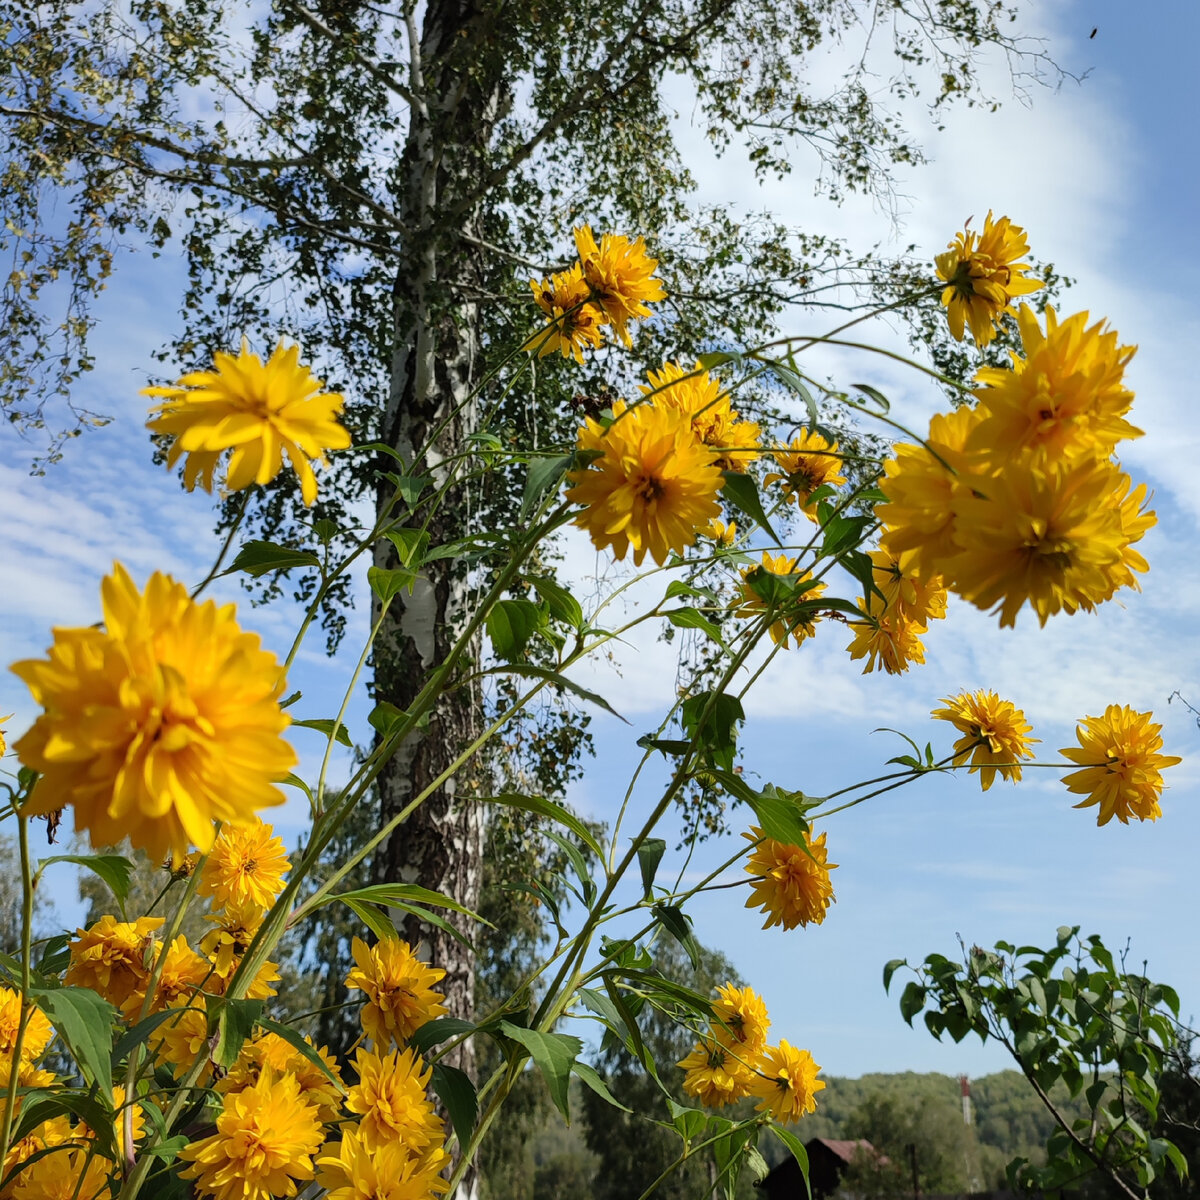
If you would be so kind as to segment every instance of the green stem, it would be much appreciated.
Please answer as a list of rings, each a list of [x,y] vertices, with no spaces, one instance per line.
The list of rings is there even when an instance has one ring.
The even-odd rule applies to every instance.
[[[23,891],[22,900],[21,967],[20,1015],[16,1037],[10,1060],[10,1076],[8,1080],[2,1128],[0,1132],[0,1164],[5,1163],[9,1151],[16,1105],[19,1075],[19,1067],[32,1005],[29,997],[31,982],[31,939],[34,890],[28,843],[28,818],[18,813],[18,839]]]

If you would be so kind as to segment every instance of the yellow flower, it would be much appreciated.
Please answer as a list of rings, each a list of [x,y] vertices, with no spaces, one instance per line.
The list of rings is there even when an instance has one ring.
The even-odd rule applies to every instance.
[[[905,569],[923,580],[942,573],[942,565],[961,549],[954,538],[957,510],[962,500],[971,494],[972,466],[963,449],[970,431],[980,417],[975,409],[962,408],[948,414],[937,414],[931,419],[926,445],[894,444],[895,457],[884,462],[884,478],[878,483],[887,501],[876,506],[876,514],[883,526],[880,546],[905,564]]]
[[[676,1065],[686,1072],[683,1086],[686,1093],[696,1097],[704,1106],[715,1108],[736,1102],[751,1093],[752,1070],[748,1063],[741,1061],[740,1051],[736,1051],[713,1040],[707,1039],[697,1043],[691,1052]]]
[[[615,419],[607,429],[589,417],[577,436],[579,451],[600,453],[589,465],[566,476],[574,486],[566,493],[568,499],[583,506],[574,523],[586,529],[597,549],[611,547],[616,558],[622,561],[632,545],[634,564],[640,566],[648,551],[657,565],[695,542],[697,535],[721,510],[716,496],[724,480],[708,449],[696,437],[689,425],[676,414],[644,403],[628,410],[618,404]]]
[[[155,1061],[160,1065],[169,1066],[177,1079],[182,1078],[198,1056],[208,1051],[208,1018],[204,996],[200,996],[189,1002],[181,1000],[167,1007],[178,1010],[178,1015],[167,1019],[154,1031],[152,1038],[155,1045]],[[204,1086],[212,1074],[211,1063],[206,1063],[198,1084]]]
[[[3,757],[7,752],[7,745],[5,737],[5,731],[0,727],[0,757]],[[0,722],[5,722],[11,719],[14,714],[11,713],[4,716],[0,717]]]
[[[329,1191],[326,1200],[427,1200],[448,1190],[448,1182],[439,1174],[450,1159],[440,1146],[421,1156],[414,1156],[400,1143],[386,1143],[370,1149],[352,1126],[343,1126],[341,1142],[326,1147],[326,1152],[317,1160],[319,1185]]]
[[[284,887],[283,877],[291,867],[282,840],[273,834],[273,826],[256,819],[254,824],[243,826],[227,826],[222,828],[205,863],[197,891],[199,895],[212,897],[215,906],[249,903],[265,909],[272,905]]]
[[[303,1099],[297,1079],[287,1074],[277,1079],[268,1070],[255,1085],[225,1097],[222,1114],[216,1120],[216,1133],[181,1149],[179,1157],[192,1165],[180,1173],[182,1178],[195,1180],[200,1195],[222,1200],[270,1200],[297,1195],[297,1183],[313,1179],[313,1158],[324,1139],[316,1110]]]
[[[175,1005],[178,1001],[190,999],[207,980],[210,970],[210,964],[188,945],[185,936],[179,934],[167,950],[154,999],[147,1011],[147,1015]],[[145,994],[142,988],[137,988],[121,1007],[127,1019],[134,1020],[139,1017]]]
[[[15,1178],[10,1193],[6,1187],[5,1192],[15,1200],[106,1200],[110,1195],[109,1178],[114,1169],[114,1164],[99,1156],[90,1156],[85,1149],[71,1149],[65,1147],[44,1155],[23,1169]],[[26,1160],[44,1146],[29,1149]]]
[[[815,1094],[826,1087],[825,1082],[817,1079],[817,1074],[821,1068],[815,1063],[810,1052],[793,1048],[785,1039],[776,1047],[768,1047],[757,1065],[750,1086],[751,1093],[761,1099],[755,1110],[768,1113],[782,1123],[792,1123],[816,1110]]]
[[[925,660],[924,647],[920,636],[926,632],[926,626],[906,616],[901,609],[888,609],[874,593],[866,600],[858,598],[857,603],[865,619],[850,622],[854,637],[847,649],[852,660],[866,658],[863,674],[872,673],[879,664],[887,674],[905,673],[912,663],[923,664]]]
[[[827,863],[826,834],[808,839],[807,846],[788,844],[765,837],[757,826],[742,836],[756,844],[744,869],[752,876],[751,893],[744,907],[757,908],[767,914],[763,929],[778,925],[789,931],[797,925],[819,924],[824,921],[829,905],[835,901],[829,873],[838,865]]]
[[[119,1008],[135,993],[144,993],[157,947],[151,937],[152,933],[163,925],[165,919],[144,917],[132,922],[120,922],[107,913],[85,930],[78,928],[69,948],[69,965],[64,978],[64,984],[89,988]]]
[[[1129,541],[1120,505],[1114,499],[1128,491],[1129,481],[1111,461],[1084,459],[1057,468],[1034,472],[1017,466],[978,485],[987,492],[966,497],[959,503],[954,536],[963,551],[946,565],[946,574],[954,591],[983,610],[996,606],[1003,626],[1013,626],[1019,611],[1027,601],[1042,625],[1054,612],[1088,610],[1107,599],[1121,583],[1137,585],[1130,574]]]
[[[529,280],[536,304],[552,321],[530,337],[523,348],[532,354],[535,350],[540,358],[559,350],[564,357],[572,357],[582,366],[584,359],[583,346],[597,347],[602,344],[602,327],[608,321],[603,312],[589,301],[591,290],[583,277],[583,268],[577,263],[568,272],[556,273],[547,280]]]
[[[796,503],[810,520],[817,521],[816,505],[810,502],[813,493],[823,486],[835,487],[845,483],[846,479],[840,472],[842,460],[838,453],[838,443],[827,439],[820,433],[804,429],[788,446],[776,449],[772,453],[783,474],[774,471],[763,478],[766,486],[782,481],[786,503]]]
[[[361,1049],[355,1054],[359,1082],[350,1088],[346,1101],[347,1110],[359,1115],[358,1128],[366,1149],[373,1149],[390,1142],[398,1142],[417,1155],[440,1143],[443,1135],[442,1123],[426,1093],[432,1072],[412,1049],[382,1054]]]
[[[1022,304],[1018,319],[1025,356],[1014,355],[1011,368],[984,367],[977,373],[980,418],[967,439],[967,450],[978,451],[984,463],[1001,470],[1016,456],[1030,451],[1032,466],[1083,454],[1106,457],[1120,440],[1141,436],[1142,432],[1124,419],[1134,399],[1134,393],[1123,385],[1123,372],[1137,348],[1119,345],[1117,332],[1105,329],[1103,321],[1088,327],[1086,311],[1060,322],[1052,306],[1047,308],[1044,334],[1034,310]]]
[[[883,597],[887,610],[923,626],[931,619],[944,619],[947,607],[947,592],[942,579],[939,575],[924,577],[916,570],[916,557],[911,551],[898,557],[886,549],[881,548],[870,552],[873,582]]]
[[[733,1050],[746,1061],[751,1061],[766,1044],[770,1021],[764,1001],[749,987],[739,988],[730,982],[717,987],[718,999],[712,1003],[713,1018],[710,1029],[715,1041]]]
[[[184,482],[189,491],[198,483],[211,493],[215,469],[225,450],[232,450],[224,485],[231,491],[269,483],[282,469],[284,452],[298,475],[305,506],[316,500],[317,484],[311,463],[327,464],[325,451],[347,448],[351,443],[349,434],[337,419],[345,405],[341,394],[320,392],[324,384],[299,363],[299,346],[278,344],[265,365],[244,340],[239,355],[217,352],[212,370],[187,373],[172,387],[143,388],[143,395],[163,398],[164,403],[155,407],[147,427],[154,433],[172,438],[166,464],[172,468],[185,452]]]
[[[1099,806],[1097,825],[1104,825],[1114,817],[1126,824],[1135,816],[1139,821],[1156,820],[1161,814],[1159,799],[1163,788],[1161,769],[1180,763],[1180,757],[1160,754],[1163,744],[1160,725],[1151,723],[1152,712],[1136,713],[1127,706],[1109,705],[1101,717],[1087,717],[1077,728],[1078,747],[1063,748],[1059,753],[1082,768],[1063,777],[1070,792],[1088,797],[1074,807]]]
[[[665,294],[660,281],[653,276],[658,261],[647,256],[642,237],[632,242],[624,235],[604,234],[598,247],[589,225],[574,229],[574,236],[584,278],[591,289],[591,295],[626,346],[632,345],[626,325],[630,319],[652,315],[647,302],[663,299]]]
[[[202,937],[201,946],[211,965],[210,990],[223,993],[261,926],[264,914],[262,907],[250,901],[231,905],[205,918],[218,926]],[[277,994],[269,985],[279,979],[278,969],[275,963],[265,961],[245,994],[248,999],[262,999]]]
[[[361,939],[354,938],[351,949],[356,963],[346,978],[346,988],[365,991],[368,1001],[361,1014],[363,1028],[378,1048],[392,1041],[402,1045],[421,1025],[447,1012],[440,1002],[444,995],[433,991],[433,985],[444,977],[445,970],[433,968],[417,959],[408,943],[398,938],[386,939],[369,948]]]
[[[1021,759],[1034,756],[1029,746],[1041,740],[1028,736],[1032,727],[1026,722],[1024,713],[1009,701],[1000,699],[994,691],[981,690],[940,700],[946,707],[932,711],[933,718],[949,721],[964,735],[953,744],[954,764],[960,766],[971,763],[969,773],[979,773],[982,791],[990,789],[997,772],[1004,778],[1017,782],[1022,778]]]
[[[0,987],[0,1054],[11,1057],[15,1050],[21,1011],[20,993],[6,987]],[[49,1020],[40,1009],[31,1004],[28,1015],[21,1053],[21,1062],[31,1062],[42,1054],[55,1034]]]
[[[689,420],[696,437],[713,451],[715,464],[722,470],[744,472],[747,463],[757,457],[760,429],[757,423],[740,420],[737,412],[732,409],[729,394],[721,391],[720,383],[698,363],[690,373],[674,362],[666,362],[660,371],[648,371],[649,385],[640,385],[639,389],[657,407],[672,411]]]
[[[987,345],[995,335],[995,327],[1004,313],[1012,312],[1011,299],[1041,289],[1043,282],[1025,277],[1030,265],[1019,261],[1029,252],[1024,230],[1012,224],[1006,216],[995,222],[989,210],[982,233],[964,230],[949,245],[949,249],[936,257],[937,275],[947,284],[942,293],[942,303],[946,308],[951,331],[956,340],[963,340],[965,324],[969,327],[978,346]]]
[[[281,735],[290,720],[278,706],[284,683],[275,656],[261,649],[258,636],[239,629],[233,605],[193,602],[182,584],[155,572],[142,594],[119,563],[101,585],[105,629],[56,629],[48,660],[26,660],[12,665],[45,711],[15,746],[22,762],[42,774],[23,812],[42,815],[73,803],[76,831],[89,830],[93,846],[118,844],[125,836],[155,859],[181,860],[193,844],[207,852],[215,839],[214,820],[245,822],[257,808],[283,803],[284,795],[274,783],[288,774],[297,757]]]
[[[763,550],[761,566],[742,569],[741,602],[735,613],[740,617],[751,618],[772,609],[779,614],[768,629],[773,642],[787,650],[790,638],[794,638],[797,647],[814,632],[820,616],[813,610],[797,611],[798,606],[810,604],[824,593],[826,586],[823,582],[813,583],[811,571],[801,573],[796,570],[798,560],[782,554],[775,555]],[[763,573],[786,580],[791,590],[775,601],[764,599],[753,585],[753,581],[762,577]]]
[[[327,1049],[314,1047],[311,1038],[305,1037],[305,1042],[312,1047],[333,1078],[279,1035],[267,1032],[245,1042],[233,1066],[225,1077],[217,1083],[216,1090],[222,1095],[242,1090],[258,1082],[264,1071],[270,1071],[277,1077],[286,1074],[295,1078],[306,1101],[315,1107],[322,1122],[331,1123],[337,1119],[341,1105],[340,1069]]]
[[[730,521],[727,526],[721,519],[712,519],[705,534],[719,546],[727,547],[733,545],[737,535],[737,528],[736,521]]]

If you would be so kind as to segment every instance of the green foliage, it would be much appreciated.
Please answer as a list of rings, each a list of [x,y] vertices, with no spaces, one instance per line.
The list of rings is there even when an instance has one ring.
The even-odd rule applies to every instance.
[[[1160,1119],[1162,1077],[1178,1039],[1179,1000],[1171,988],[1125,970],[1096,935],[1080,940],[1077,927],[1061,927],[1051,949],[998,943],[992,952],[973,946],[958,963],[937,954],[927,956],[901,994],[901,1012],[908,1024],[923,1011],[926,1026],[938,1039],[946,1032],[957,1042],[972,1032],[1005,1046],[1057,1125],[1046,1142],[1047,1161],[1043,1167],[1014,1160],[1009,1173],[1025,1187],[1056,1188],[1073,1185],[1098,1172],[1128,1196],[1136,1197],[1171,1171],[1181,1180],[1187,1173],[1187,1162],[1174,1142],[1153,1132]],[[1051,1089],[1062,1086],[1073,1100],[1085,1104],[1079,1118],[1056,1106]],[[888,987],[899,964],[889,963],[884,975]]]

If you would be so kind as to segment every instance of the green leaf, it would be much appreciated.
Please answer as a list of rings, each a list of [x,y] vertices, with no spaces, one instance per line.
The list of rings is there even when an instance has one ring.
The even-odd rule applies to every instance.
[[[877,389],[870,385],[859,383],[852,383],[849,387],[860,392],[877,405],[884,414],[890,412],[890,403],[884,395]]]
[[[680,580],[672,580],[667,586],[664,596],[664,600],[679,597],[688,597],[701,599],[710,604],[715,604],[718,600],[712,589],[695,587]]]
[[[351,899],[345,899],[344,903],[378,939],[383,940],[397,936],[397,930],[390,920],[374,906]]]
[[[459,1069],[444,1063],[435,1063],[432,1067],[431,1086],[442,1101],[449,1116],[461,1148],[469,1145],[478,1113],[478,1100],[475,1087],[469,1077]]]
[[[409,1045],[423,1055],[436,1045],[466,1033],[473,1032],[477,1027],[471,1022],[452,1017],[441,1017],[427,1022],[416,1029],[409,1039]]]
[[[368,722],[384,740],[392,736],[397,727],[408,719],[409,713],[388,701],[380,701],[368,716]]]
[[[251,1035],[255,1024],[259,1023],[263,1009],[263,1001],[246,999],[224,999],[220,1004],[217,1027],[217,1042],[213,1054],[213,1060],[216,1065],[227,1070],[233,1066],[244,1043]]]
[[[39,869],[60,862],[72,863],[83,867],[93,872],[105,883],[113,894],[124,917],[124,903],[128,896],[133,864],[121,855],[109,854],[97,854],[95,855],[62,855],[50,857],[39,861]]]
[[[777,545],[782,547],[782,543],[770,524],[760,499],[756,482],[751,476],[740,472],[723,471],[724,483],[720,491],[730,503],[748,515],[760,525]]]
[[[36,1129],[43,1122],[64,1114],[72,1115],[82,1120],[98,1137],[97,1151],[117,1158],[113,1127],[115,1114],[111,1102],[107,1104],[93,1092],[74,1089],[59,1089],[52,1086],[29,1094],[20,1102],[19,1117],[12,1132],[11,1140],[14,1145]]]
[[[492,803],[541,815],[557,822],[571,831],[591,850],[598,860],[604,860],[604,851],[600,844],[586,824],[562,805],[539,796],[528,796],[515,793],[504,793],[485,798],[485,803]]]
[[[744,710],[737,697],[722,693],[705,691],[687,698],[682,705],[681,721],[684,731],[702,753],[706,762],[716,767],[731,771],[736,750],[737,726],[744,718]]]
[[[344,893],[326,897],[321,904],[339,900],[345,901],[351,899],[387,906],[393,906],[407,902],[446,908],[465,915],[478,922],[490,927],[490,923],[477,913],[464,906],[446,894],[414,884],[393,883],[373,884]]]
[[[519,515],[519,519],[523,522],[531,515],[545,493],[551,488],[556,486],[564,474],[573,465],[574,454],[557,457],[537,458],[530,461]]]
[[[520,656],[539,625],[539,608],[529,600],[498,600],[486,618],[486,628],[494,649],[498,657],[504,660],[511,660]]]
[[[676,906],[659,904],[654,906],[652,910],[656,919],[683,947],[689,956],[693,969],[699,970],[702,964],[700,946],[691,928],[691,918]]]
[[[320,518],[313,522],[312,528],[315,536],[324,545],[328,545],[339,532],[338,523],[328,518]]]
[[[900,999],[900,1011],[907,1024],[911,1027],[913,1017],[923,1009],[926,998],[926,989],[920,984],[914,981],[907,984]]]
[[[885,992],[890,990],[890,984],[896,970],[903,966],[907,965],[906,960],[902,959],[892,959],[883,967],[883,984]]]
[[[171,1137],[159,1142],[141,1152],[163,1159],[168,1162],[174,1161],[177,1157],[180,1150],[190,1144],[193,1139],[183,1134]]]
[[[717,625],[694,607],[685,607],[680,609],[670,610],[664,614],[673,626],[681,628],[696,628],[701,630],[713,640],[727,650],[728,648]]]
[[[711,370],[728,363],[732,363],[739,367],[743,364],[743,357],[740,353],[732,352],[715,351],[697,355],[697,364],[707,370]]]
[[[583,888],[583,899],[585,903],[590,905],[596,891],[595,885],[591,878],[587,863],[578,847],[564,837],[552,830],[547,830],[546,835],[560,847],[567,856],[573,866]]]
[[[552,616],[578,630],[583,628],[583,615],[581,606],[574,596],[555,580],[549,577],[529,576],[528,581],[547,605]]]
[[[389,568],[370,566],[367,572],[368,582],[372,591],[385,603],[404,591],[412,595],[418,576],[417,572],[405,567]]]
[[[647,838],[638,846],[637,851],[644,890],[644,898],[648,899],[651,895],[657,869],[666,849],[666,841],[658,838]]]
[[[806,1148],[798,1137],[782,1126],[772,1123],[768,1127],[773,1134],[777,1137],[792,1154],[800,1168],[805,1184],[806,1191],[811,1200],[811,1187],[809,1181],[809,1163]]]
[[[521,1044],[530,1054],[545,1080],[552,1099],[569,1125],[569,1082],[572,1066],[582,1049],[583,1043],[579,1038],[569,1035],[542,1032],[521,1027],[508,1022],[501,1022],[500,1029],[504,1035]]]
[[[590,1065],[584,1062],[575,1061],[572,1065],[571,1070],[585,1085],[609,1104],[625,1112],[632,1112],[633,1110],[621,1103],[612,1095],[604,1081]]]
[[[431,537],[427,531],[410,527],[401,527],[387,531],[386,535],[396,548],[401,566],[415,570],[425,559]]]
[[[680,756],[689,752],[693,746],[689,740],[675,739],[663,739],[657,738],[652,734],[646,734],[639,738],[636,743],[641,748],[660,751],[665,755]]]
[[[273,571],[291,569],[297,567],[320,567],[320,560],[316,554],[260,540],[253,540],[243,545],[234,561],[224,574],[242,571],[256,578]]]
[[[333,719],[308,719],[291,721],[291,727],[300,727],[312,729],[321,733],[327,738],[334,733],[336,727],[335,741],[347,747],[353,747],[353,742],[344,724],[337,722]]]
[[[47,1016],[63,1039],[86,1079],[96,1082],[105,1096],[112,1095],[111,1055],[113,1022],[117,1013],[114,1007],[90,989],[72,986],[56,988],[31,987],[30,995]]]
[[[762,359],[780,382],[801,397],[806,406],[810,426],[815,429],[819,424],[820,416],[817,404],[800,371],[795,365],[794,351],[788,356],[788,365],[777,360]]]
[[[528,663],[523,663],[506,670],[516,675],[547,679],[555,685],[601,707],[624,723],[630,723],[619,713],[601,696],[588,690],[572,680],[551,669]]]

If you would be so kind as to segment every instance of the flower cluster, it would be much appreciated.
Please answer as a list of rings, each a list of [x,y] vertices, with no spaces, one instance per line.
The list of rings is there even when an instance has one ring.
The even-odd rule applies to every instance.
[[[745,618],[755,618],[765,613],[778,614],[769,627],[770,640],[784,649],[788,648],[790,638],[798,646],[815,631],[819,615],[812,605],[825,591],[827,585],[813,579],[811,571],[798,571],[798,559],[784,554],[776,555],[764,550],[760,565],[742,569],[741,601],[735,615]]]
[[[815,1110],[815,1094],[827,1085],[816,1077],[820,1069],[808,1051],[794,1049],[786,1040],[773,1047],[766,1044],[770,1022],[764,1002],[752,989],[728,983],[718,988],[709,1028],[687,1056],[677,1064],[685,1073],[683,1089],[707,1107],[719,1108],[752,1095],[760,1100],[757,1109],[784,1123],[792,1123]]]
[[[602,330],[608,326],[619,341],[630,346],[629,320],[652,315],[648,303],[665,298],[661,283],[654,275],[658,262],[647,255],[643,239],[631,240],[623,235],[603,234],[598,245],[589,225],[574,230],[578,261],[567,270],[543,279],[529,280],[535,302],[551,323],[531,337],[523,348],[542,357],[558,351],[582,364],[584,347],[598,347],[603,343]]]
[[[1062,321],[1048,306],[1044,328],[1028,305],[1017,315],[1023,350],[1007,368],[982,368],[977,375],[976,407],[933,417],[924,445],[897,445],[880,486],[887,500],[875,509],[884,529],[881,545],[923,581],[941,576],[946,587],[982,609],[996,609],[1004,626],[1011,626],[1027,602],[1043,625],[1056,612],[1090,611],[1123,587],[1138,587],[1136,576],[1149,568],[1134,546],[1156,520],[1146,509],[1146,486],[1134,487],[1113,456],[1118,442],[1141,433],[1125,419],[1134,395],[1123,383],[1123,372],[1134,350],[1120,345],[1115,332],[1079,313]]]
[[[24,660],[11,666],[45,711],[14,747],[22,763],[42,774],[23,810],[25,814],[48,814],[71,804],[77,832],[89,832],[93,846],[116,845],[126,838],[154,858],[181,861],[193,845],[207,853],[215,839],[214,821],[244,823],[259,809],[284,802],[278,786],[297,760],[282,734],[290,721],[279,704],[284,682],[275,655],[261,649],[259,637],[238,627],[234,606],[193,602],[183,584],[156,572],[141,593],[120,563],[102,583],[103,628],[58,628],[46,660]]]
[[[817,522],[817,501],[813,496],[822,488],[834,488],[845,483],[847,479],[840,472],[842,462],[837,441],[831,441],[818,431],[805,429],[786,446],[775,449],[772,453],[780,471],[767,473],[763,480],[766,487],[781,482],[786,503],[795,504],[812,521]]]
[[[284,453],[299,477],[303,502],[310,507],[318,494],[313,462],[328,466],[325,451],[348,448],[351,436],[337,419],[345,405],[341,394],[321,392],[323,385],[299,359],[299,346],[278,344],[265,365],[244,340],[239,354],[217,353],[212,370],[186,373],[175,386],[144,388],[143,394],[164,399],[152,412],[148,429],[171,439],[166,457],[170,468],[185,454],[184,483],[190,492],[197,483],[211,493],[216,469],[226,451],[232,451],[223,485],[231,492],[271,482],[282,470]]]

